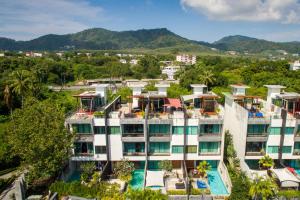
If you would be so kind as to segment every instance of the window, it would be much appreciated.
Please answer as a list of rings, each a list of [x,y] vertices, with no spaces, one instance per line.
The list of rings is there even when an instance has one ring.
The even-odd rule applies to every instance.
[[[161,134],[169,134],[170,132],[170,125],[164,124],[150,124],[149,127],[149,133],[150,135]]]
[[[74,145],[74,149],[75,155],[82,155],[93,154],[94,152],[93,143],[91,142],[75,142]]]
[[[89,124],[73,124],[72,127],[75,132],[81,134],[92,134],[92,132],[91,125]]]
[[[248,135],[260,135],[264,133],[267,133],[268,125],[254,124],[250,124],[252,125],[248,125]]]
[[[297,132],[298,133],[300,133],[300,125],[298,125]]]
[[[170,143],[168,142],[151,142],[150,145],[150,153],[169,153],[170,151]]]
[[[279,149],[279,146],[268,146],[267,149],[267,153],[278,153]]]
[[[265,142],[247,142],[246,145],[246,152],[262,152],[260,151],[265,150]]]
[[[195,145],[188,145],[190,146],[186,146],[186,153],[197,153],[197,146]]]
[[[124,152],[129,153],[144,153],[145,151],[145,144],[143,143],[130,143],[132,142],[128,143],[127,142],[125,143],[124,144]]]
[[[183,151],[184,147],[180,145],[173,145],[172,148],[172,153],[176,153],[174,154],[179,153],[183,153]]]
[[[219,124],[204,124],[206,125],[201,125],[200,128],[200,134],[209,133],[214,134],[218,134],[220,133],[221,125]]]
[[[111,134],[120,134],[121,133],[120,128],[119,126],[112,126],[108,127],[108,133]]]
[[[125,124],[123,125],[124,131],[125,134],[136,133],[144,133],[144,131],[143,124]]]
[[[180,135],[184,134],[184,126],[173,126],[172,129],[172,134],[176,135]]]
[[[285,130],[285,134],[289,135],[290,134],[294,134],[294,127],[286,127]]]
[[[197,135],[198,129],[198,127],[196,126],[187,126],[187,135]]]
[[[281,128],[279,127],[271,127],[269,133],[271,135],[280,135]]]
[[[105,154],[106,152],[106,146],[95,146],[95,154]]]
[[[199,152],[202,153],[218,153],[219,151],[219,142],[200,142],[199,145]]]
[[[292,151],[292,147],[290,146],[283,146],[282,153],[291,153]]]
[[[105,134],[105,127],[103,126],[94,126],[94,134]]]

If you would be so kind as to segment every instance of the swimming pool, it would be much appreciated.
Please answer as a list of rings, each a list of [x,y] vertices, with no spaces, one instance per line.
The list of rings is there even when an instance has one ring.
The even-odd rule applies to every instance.
[[[68,177],[67,182],[77,181],[80,180],[80,175],[81,175],[80,171],[74,170],[76,171],[72,171],[74,172]]]
[[[130,185],[132,188],[133,189],[143,189],[144,183],[144,175],[145,173],[143,169],[136,169],[138,170],[134,170],[132,174],[132,180],[130,181]]]
[[[295,169],[295,171],[299,176],[300,174],[300,169]]]
[[[217,170],[218,169],[212,169],[212,170],[207,172],[208,176],[208,181],[210,188],[212,194],[215,195],[225,195],[229,194],[226,188],[224,183],[223,182],[219,173]]]

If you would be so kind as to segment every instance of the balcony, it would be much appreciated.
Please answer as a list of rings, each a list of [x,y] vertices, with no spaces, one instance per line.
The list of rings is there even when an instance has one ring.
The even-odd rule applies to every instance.
[[[152,156],[170,156],[170,152],[149,152],[149,155]]]
[[[145,152],[123,152],[123,156],[145,156],[146,155]]]
[[[122,141],[127,142],[144,142],[145,140],[144,133],[123,133],[122,136]]]
[[[268,133],[253,133],[255,134],[251,133],[253,134],[247,134],[247,142],[266,142],[268,139]]]
[[[201,152],[201,150],[198,154],[198,155],[203,156],[219,156],[220,155],[220,151],[208,152]]]
[[[171,140],[171,134],[169,133],[165,134],[167,133],[151,133],[150,132],[149,137],[150,142],[170,142]]]
[[[263,151],[259,152],[246,152],[245,155],[248,156],[264,156],[265,154],[265,152]]]
[[[298,132],[295,134],[294,141],[296,142],[300,142],[300,132]]]
[[[86,153],[80,152],[75,152],[73,155],[76,157],[93,157],[94,155],[94,153],[93,152],[89,153],[85,152]]]
[[[200,133],[198,139],[198,141],[211,142],[209,141],[213,142],[217,142],[221,141],[222,138],[220,133]]]

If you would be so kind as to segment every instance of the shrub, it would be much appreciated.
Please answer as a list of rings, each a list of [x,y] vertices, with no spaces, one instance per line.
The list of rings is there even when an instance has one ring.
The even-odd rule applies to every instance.
[[[294,190],[285,190],[283,191],[279,191],[277,195],[279,197],[284,197],[288,199],[294,198],[296,197],[300,197],[300,191]]]
[[[190,194],[193,195],[200,195],[205,194],[209,195],[211,193],[209,189],[204,189],[192,188]]]
[[[117,162],[114,168],[114,173],[119,179],[123,181],[128,182],[132,179],[132,172],[133,172],[135,168],[134,167],[134,163],[126,159],[123,159],[119,162]]]
[[[168,172],[171,172],[173,168],[172,163],[170,160],[162,160],[164,161],[160,161],[159,164],[159,168],[164,170]]]
[[[186,193],[187,195],[186,190],[168,190],[167,193],[169,195],[186,195]]]

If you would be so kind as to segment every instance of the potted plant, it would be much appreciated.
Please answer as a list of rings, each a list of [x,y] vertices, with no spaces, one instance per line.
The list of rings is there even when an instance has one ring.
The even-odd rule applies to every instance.
[[[199,173],[200,177],[204,178],[207,177],[207,171],[211,170],[211,165],[206,161],[202,161],[202,163],[201,161],[197,167],[198,175]]]
[[[103,118],[105,115],[104,111],[97,111],[95,112],[94,113],[94,117],[99,118]]]
[[[259,164],[260,168],[269,170],[271,168],[274,166],[274,162],[272,158],[268,155],[266,155],[259,160]]]

